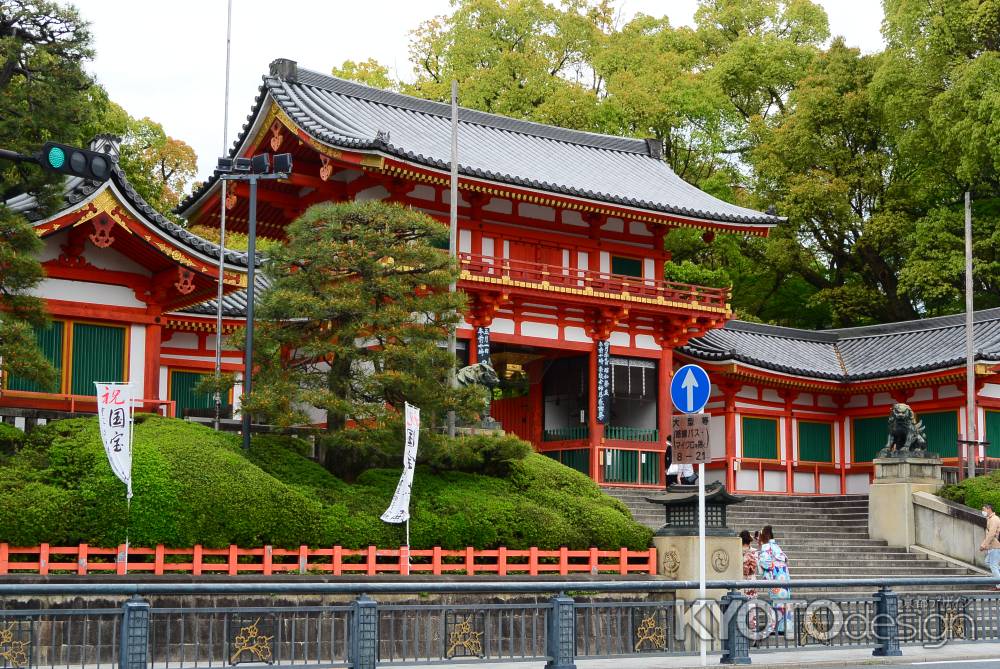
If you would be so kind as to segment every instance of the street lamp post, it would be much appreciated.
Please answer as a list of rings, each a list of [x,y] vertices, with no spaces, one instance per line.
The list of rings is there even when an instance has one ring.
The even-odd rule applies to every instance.
[[[274,155],[273,172],[270,154],[258,154],[252,158],[220,158],[216,172],[222,180],[246,181],[249,187],[247,304],[246,317],[246,339],[244,357],[243,395],[248,397],[252,389],[253,341],[254,327],[254,304],[255,296],[257,185],[259,180],[287,179],[292,170],[292,155],[287,153]],[[251,414],[241,407],[242,439],[242,446],[245,451],[250,449],[251,427]]]

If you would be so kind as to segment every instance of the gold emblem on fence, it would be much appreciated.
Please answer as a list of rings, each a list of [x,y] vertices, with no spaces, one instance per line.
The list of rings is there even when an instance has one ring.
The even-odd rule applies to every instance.
[[[827,615],[821,615],[821,611],[812,611],[802,625],[800,630],[799,639],[799,645],[803,646],[808,645],[810,638],[824,645],[832,645],[832,640],[830,630],[830,622]]]
[[[270,642],[275,637],[262,635],[259,629],[260,617],[253,624],[241,627],[239,634],[234,639],[234,647],[230,660],[230,664],[236,664],[243,653],[251,653],[256,661],[271,663],[272,655]]]
[[[955,639],[966,639],[966,614],[953,607],[949,607],[943,614],[944,620],[943,625],[946,638]]]
[[[19,669],[28,666],[29,662],[28,653],[29,645],[27,641],[14,640],[14,623],[10,623],[6,628],[0,629],[0,659],[5,660],[6,664]]]
[[[644,644],[648,643],[653,650],[666,650],[666,633],[663,627],[657,625],[655,615],[651,615],[644,618],[636,629],[635,633],[636,637],[636,642],[634,648],[634,652],[640,652]]]
[[[472,623],[473,617],[469,616],[468,618],[455,624],[449,635],[449,646],[446,655],[449,659],[455,657],[457,652],[461,648],[463,651],[463,656],[474,656],[483,657],[483,651],[481,637],[483,636],[483,632],[474,631]]]

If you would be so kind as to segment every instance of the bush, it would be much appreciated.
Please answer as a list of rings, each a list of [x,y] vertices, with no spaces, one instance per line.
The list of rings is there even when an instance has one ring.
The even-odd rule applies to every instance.
[[[20,449],[26,438],[24,432],[6,423],[0,423],[0,456],[11,455]]]
[[[980,476],[965,480],[959,483],[943,487],[937,494],[942,497],[976,509],[981,508],[983,504],[989,503],[996,509],[1000,509],[1000,472],[994,472],[986,476]]]
[[[269,435],[256,436],[247,455],[240,450],[238,437],[185,421],[150,416],[135,425],[130,539],[134,545],[150,545],[223,547],[231,543],[249,547],[267,544],[283,547],[340,545],[349,548],[401,545],[404,541],[404,526],[384,524],[379,517],[389,504],[399,479],[401,448],[392,457],[391,467],[362,469],[350,485],[307,457],[308,444],[293,438]],[[646,549],[652,532],[633,522],[621,503],[607,496],[587,477],[544,456],[526,453],[526,445],[516,438],[470,437],[430,443],[429,463],[417,467],[411,498],[411,543],[414,548],[511,547],[629,548]],[[126,517],[125,486],[110,472],[94,418],[59,421],[32,432],[0,473],[0,537],[9,542],[31,545],[42,543],[115,546],[123,542]],[[507,470],[505,478],[477,472]],[[390,445],[378,451],[389,460]]]

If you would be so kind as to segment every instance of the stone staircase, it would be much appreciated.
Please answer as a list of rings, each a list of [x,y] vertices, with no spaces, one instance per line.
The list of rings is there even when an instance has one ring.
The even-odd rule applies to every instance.
[[[864,495],[817,497],[793,497],[774,495],[746,496],[745,502],[727,507],[727,524],[737,532],[746,528],[752,532],[768,524],[773,527],[776,540],[789,557],[789,568],[793,579],[961,576],[972,574],[965,569],[942,561],[930,560],[926,555],[901,548],[889,548],[885,542],[871,539],[868,535],[868,498]],[[623,501],[631,510],[636,521],[658,530],[664,523],[664,507],[646,502],[644,498],[657,496],[660,491],[617,488],[604,488],[605,492]],[[898,589],[904,591],[942,590],[948,588],[915,586]],[[808,594],[803,588],[796,593]]]

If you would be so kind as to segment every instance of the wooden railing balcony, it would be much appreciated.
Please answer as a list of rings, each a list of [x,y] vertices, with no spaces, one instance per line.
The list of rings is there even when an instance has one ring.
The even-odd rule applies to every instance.
[[[721,312],[728,311],[729,290],[725,288],[714,288],[661,280],[655,280],[584,269],[579,269],[461,252],[459,259],[463,279],[467,280],[518,285],[545,290],[572,293]]]

